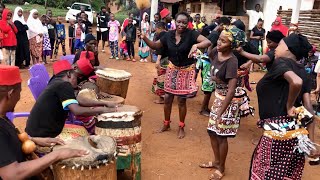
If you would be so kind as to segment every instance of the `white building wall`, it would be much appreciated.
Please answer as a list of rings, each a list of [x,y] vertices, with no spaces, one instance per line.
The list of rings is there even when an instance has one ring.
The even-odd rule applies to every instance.
[[[294,9],[296,9],[296,1],[299,1],[297,0],[264,0],[264,5],[263,9],[265,20],[264,27],[268,32],[271,28],[272,22],[274,21],[277,15],[277,11],[281,5],[283,10]],[[300,10],[309,10],[313,9],[314,0],[302,0],[301,2],[301,6]]]

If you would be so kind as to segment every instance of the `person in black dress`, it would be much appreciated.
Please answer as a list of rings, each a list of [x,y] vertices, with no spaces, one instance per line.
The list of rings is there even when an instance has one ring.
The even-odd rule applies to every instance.
[[[252,158],[250,172],[250,179],[294,179],[298,180],[302,178],[305,160],[306,155],[313,158],[317,158],[320,154],[318,149],[311,150],[309,147],[305,149],[301,147],[314,141],[314,130],[315,124],[312,118],[305,120],[298,120],[296,107],[304,106],[312,115],[314,114],[310,99],[310,80],[307,75],[303,65],[298,62],[301,58],[308,56],[308,53],[312,48],[306,37],[299,34],[293,34],[281,40],[275,51],[275,60],[266,75],[261,79],[257,85],[257,91],[259,106],[259,111],[260,119],[257,125],[265,131],[254,151]],[[310,150],[309,153],[306,149]]]
[[[23,13],[23,9],[20,7],[16,7],[14,13],[13,17],[13,21],[18,30],[18,32],[16,35],[17,40],[16,57],[15,65],[21,68],[25,68],[23,66],[23,62],[25,59],[25,67],[28,67],[30,64],[30,53],[29,42],[27,34],[28,27],[27,24],[24,19]]]
[[[170,129],[170,124],[172,104],[175,96],[178,96],[179,115],[180,119],[179,126],[178,138],[184,138],[185,134],[184,129],[187,110],[186,102],[187,98],[195,97],[198,89],[195,82],[195,64],[196,60],[193,56],[197,49],[203,49],[208,47],[211,45],[210,41],[200,34],[199,32],[188,29],[188,21],[190,16],[184,12],[176,14],[176,30],[172,30],[167,33],[156,42],[149,40],[143,33],[139,32],[138,34],[146,43],[151,49],[159,49],[163,48],[168,54],[169,64],[167,68],[164,86],[165,96],[164,110],[165,118],[163,126],[159,132],[163,132]]]
[[[256,49],[260,51],[259,47],[262,47],[262,42],[265,38],[265,29],[262,28],[263,24],[263,20],[261,19],[259,19],[256,26],[251,30],[250,35],[250,42]],[[262,52],[259,53],[262,54]]]

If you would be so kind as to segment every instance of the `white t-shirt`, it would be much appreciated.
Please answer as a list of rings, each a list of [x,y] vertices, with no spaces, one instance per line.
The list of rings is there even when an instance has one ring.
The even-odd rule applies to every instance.
[[[264,16],[262,12],[261,11],[257,12],[256,10],[247,10],[246,14],[247,13],[249,17],[249,30],[252,30],[257,24],[259,19],[262,18],[260,19],[264,20]]]
[[[320,73],[320,55],[319,58],[314,69],[315,74],[316,73]]]

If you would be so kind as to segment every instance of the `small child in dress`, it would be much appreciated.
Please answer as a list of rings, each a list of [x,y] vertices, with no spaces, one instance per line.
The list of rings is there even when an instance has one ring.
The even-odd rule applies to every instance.
[[[64,56],[66,55],[65,42],[66,33],[65,30],[65,26],[66,25],[62,24],[62,18],[60,17],[58,17],[58,24],[56,24],[56,38],[58,39],[56,39],[54,55],[56,60],[57,56],[60,44],[61,44],[63,53],[63,57]]]
[[[75,38],[74,47],[77,52],[83,50],[84,48],[84,42],[86,29],[86,25],[83,22],[82,17],[78,17],[78,19],[76,20],[78,20],[77,24],[75,24],[74,34]]]
[[[198,49],[196,55],[195,53],[196,60],[197,58],[196,69],[196,77],[200,71],[201,72],[201,76],[202,82],[201,90],[202,90],[204,94],[204,98],[203,100],[201,109],[199,113],[204,116],[207,116],[207,118],[210,114],[209,104],[212,93],[215,91],[215,82],[211,80],[211,72],[210,74],[211,68],[211,62],[207,54],[205,52],[204,54],[199,50]]]
[[[134,60],[135,54],[134,46],[136,39],[136,28],[133,24],[133,18],[131,17],[129,17],[128,21],[128,25],[124,28],[124,32],[126,37],[126,41],[128,50],[128,55],[127,61],[131,61],[136,62],[135,58]]]
[[[47,63],[46,58],[47,56],[51,56],[52,52],[50,40],[48,30],[48,24],[49,20],[46,15],[44,15],[41,17],[41,21],[43,25],[43,42],[42,59],[42,60],[46,65]]]
[[[74,41],[75,43],[75,21],[74,19],[70,19],[69,22],[68,35],[69,33],[69,44],[70,54],[75,54]]]
[[[128,56],[128,50],[126,42],[126,37],[125,35],[122,39],[121,43],[120,44],[120,55],[123,59],[124,61]]]
[[[108,22],[109,32],[109,43],[111,52],[111,56],[110,59],[114,59],[119,60],[118,55],[118,43],[120,28],[120,24],[116,19],[115,21],[115,17],[113,13],[110,13],[110,21]]]

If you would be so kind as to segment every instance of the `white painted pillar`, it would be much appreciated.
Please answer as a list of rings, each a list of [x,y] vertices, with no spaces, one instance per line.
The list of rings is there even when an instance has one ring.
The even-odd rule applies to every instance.
[[[205,10],[204,12],[205,8],[205,4],[207,4],[205,2],[201,2],[201,12],[200,13],[201,17],[204,16]]]
[[[295,0],[294,4],[295,3],[296,3],[293,9],[292,8],[292,12],[291,23],[298,23],[300,10],[301,6],[301,4],[302,0]]]
[[[158,9],[158,0],[151,0],[151,5],[150,20],[153,21],[154,21],[154,15],[157,13]]]

